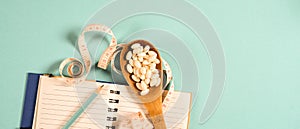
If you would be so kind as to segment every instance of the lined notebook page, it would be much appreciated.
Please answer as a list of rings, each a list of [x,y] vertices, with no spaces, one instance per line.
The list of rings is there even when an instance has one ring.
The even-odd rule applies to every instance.
[[[82,84],[75,87],[65,85],[65,83],[58,78],[50,78],[46,76],[41,76],[40,79],[34,120],[33,127],[39,129],[43,128],[44,129],[57,129],[62,127],[80,107],[82,102],[84,102],[98,86],[105,85],[102,89],[99,95],[88,108],[71,127],[75,129],[80,128],[102,129],[112,125],[118,128],[123,128],[118,125],[120,122],[128,120],[128,114],[140,111],[147,112],[144,107],[133,93],[128,86],[121,86],[113,84],[102,83],[87,81]],[[188,127],[189,107],[191,99],[190,93],[175,92],[172,96],[170,106],[164,115],[167,127],[168,128],[181,129],[185,129]],[[118,108],[117,112],[111,112],[107,109],[113,110]],[[118,100],[118,103],[109,103],[113,100]],[[117,91],[121,94],[113,94],[112,91]],[[111,121],[115,117],[117,121]],[[112,119],[108,121],[109,117]]]

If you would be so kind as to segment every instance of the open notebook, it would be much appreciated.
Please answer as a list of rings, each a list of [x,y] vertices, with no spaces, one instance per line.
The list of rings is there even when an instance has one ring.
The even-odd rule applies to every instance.
[[[130,89],[130,87],[108,83],[104,83],[89,81],[87,81],[75,87],[71,86],[66,86],[64,82],[59,78],[51,78],[47,76],[41,76],[40,78],[36,103],[36,107],[33,124],[33,128],[40,129],[52,129],[61,128],[79,108],[81,105],[98,86],[104,85],[99,95],[88,108],[75,122],[71,127],[75,129],[89,128],[94,129],[114,129],[122,128],[117,124],[129,119],[130,113],[135,113],[141,111],[147,113],[143,105]],[[178,92],[173,92],[170,105],[168,109],[164,114],[164,116],[167,128],[178,129],[187,129],[189,122],[189,113],[191,98],[190,93]]]

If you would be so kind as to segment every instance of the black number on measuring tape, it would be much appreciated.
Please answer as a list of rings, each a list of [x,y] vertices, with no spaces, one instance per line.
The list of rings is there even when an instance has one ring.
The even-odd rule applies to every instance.
[[[116,94],[120,94],[120,91],[118,91],[110,90],[110,93]]]
[[[117,112],[118,110],[118,108],[108,108],[108,112]]]
[[[115,99],[109,99],[109,103],[119,103],[119,100]]]
[[[116,121],[117,119],[117,117],[107,117],[107,121]]]
[[[115,126],[106,126],[106,129],[115,129]]]

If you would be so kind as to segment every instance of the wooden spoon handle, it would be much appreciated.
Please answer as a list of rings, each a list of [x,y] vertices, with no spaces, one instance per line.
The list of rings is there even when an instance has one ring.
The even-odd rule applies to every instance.
[[[163,115],[158,115],[160,116],[155,116],[150,118],[153,124],[154,128],[155,129],[167,129],[165,123]]]
[[[148,110],[149,118],[152,122],[155,129],[166,129],[166,127],[163,114],[162,109],[162,96],[159,97],[155,100],[151,102],[145,103],[144,104],[144,105],[147,109]]]

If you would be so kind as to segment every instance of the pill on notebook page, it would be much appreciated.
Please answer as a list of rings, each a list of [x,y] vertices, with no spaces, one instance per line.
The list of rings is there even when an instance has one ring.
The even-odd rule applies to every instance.
[[[131,65],[129,64],[127,64],[127,68],[126,68],[129,73],[132,73],[133,71],[133,69]]]
[[[149,93],[149,89],[147,89],[140,92],[141,97],[142,96],[147,95]]]
[[[132,56],[132,52],[130,51],[128,51],[126,55],[126,60],[130,60]]]

